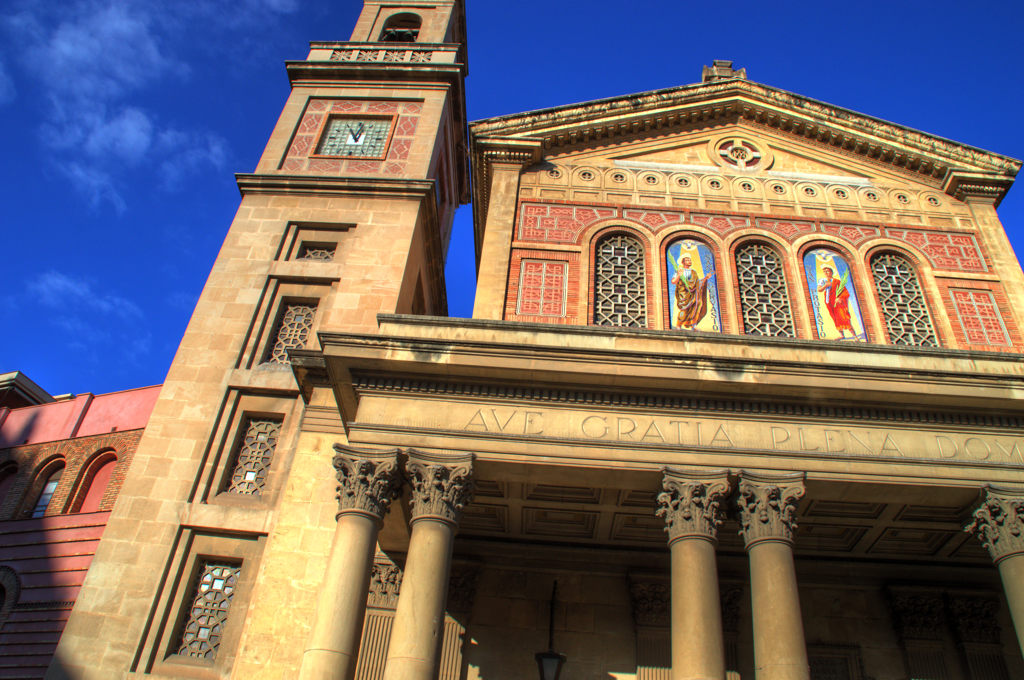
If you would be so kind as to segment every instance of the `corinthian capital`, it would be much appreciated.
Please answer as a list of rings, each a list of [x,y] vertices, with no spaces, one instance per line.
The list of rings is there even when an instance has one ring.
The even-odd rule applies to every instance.
[[[680,538],[688,536],[702,536],[715,540],[718,528],[722,523],[720,505],[729,491],[728,470],[696,471],[683,471],[662,467],[664,493],[658,495],[659,508],[656,514],[665,520],[670,544]]]
[[[1010,556],[1024,552],[1024,491],[986,487],[981,498],[964,529],[977,536],[988,550],[996,564]]]
[[[334,444],[335,455],[332,460],[337,480],[338,517],[347,512],[369,514],[381,520],[388,511],[391,502],[401,494],[401,478],[397,461],[399,449],[377,450],[360,449]]]
[[[473,480],[472,470],[473,454],[468,454],[455,456],[429,453],[409,448],[408,453],[407,473],[412,490],[412,498],[411,503],[413,520],[428,517],[440,519],[457,524],[461,518],[462,508],[472,500]]]
[[[768,540],[780,540],[791,543],[796,527],[795,516],[799,500],[805,494],[804,473],[767,474],[742,471],[740,475],[739,492],[736,503],[741,526],[740,532],[748,549],[758,542]]]

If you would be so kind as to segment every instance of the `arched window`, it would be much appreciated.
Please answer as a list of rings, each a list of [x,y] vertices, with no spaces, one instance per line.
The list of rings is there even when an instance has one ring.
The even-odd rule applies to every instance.
[[[795,337],[794,327],[784,272],[779,256],[771,249],[759,244],[750,244],[738,248],[735,253],[742,317],[746,334],[779,337]]]
[[[595,296],[594,325],[643,328],[647,327],[646,297],[645,250],[637,238],[622,234],[615,234],[602,239],[595,250],[595,271],[594,278]]]
[[[50,503],[64,470],[64,466],[61,465],[50,472],[35,505],[31,515],[32,518],[40,518],[44,516]]]
[[[823,248],[807,251],[804,256],[804,267],[818,339],[867,342],[867,334],[860,308],[859,298],[848,262],[837,252]]]
[[[84,495],[78,512],[83,513],[98,512],[104,495],[117,463],[116,457],[105,455],[94,462],[86,477],[88,484],[87,488],[83,490]]]
[[[379,42],[392,42],[409,43],[416,42],[422,21],[421,17],[413,13],[399,13],[388,18],[382,31]]]
[[[939,343],[925,301],[924,294],[914,270],[906,258],[892,253],[882,253],[871,259],[871,267],[879,299],[891,343],[896,345],[939,347]]]
[[[8,465],[0,470],[0,506],[2,506],[15,481],[17,473],[17,467],[14,465]]]

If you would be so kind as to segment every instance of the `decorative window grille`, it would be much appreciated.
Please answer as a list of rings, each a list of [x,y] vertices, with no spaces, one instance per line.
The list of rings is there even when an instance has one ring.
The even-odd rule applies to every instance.
[[[241,569],[241,565],[210,561],[204,561],[201,565],[196,579],[195,586],[190,596],[192,602],[183,619],[178,652],[179,656],[191,657],[213,661],[218,652],[233,596]]]
[[[311,329],[314,316],[317,308],[317,304],[287,304],[273,335],[275,342],[265,363],[278,364],[290,364],[287,354],[287,349],[304,348]]]
[[[781,261],[775,252],[761,244],[752,244],[736,250],[736,261],[740,300],[746,334],[779,337],[795,337],[794,327],[786,282]]]
[[[898,255],[886,253],[872,259],[871,266],[876,288],[891,342],[896,345],[939,347],[937,337],[926,305],[924,295],[914,270],[906,259]]]
[[[646,306],[645,254],[642,244],[635,238],[624,235],[614,235],[601,240],[596,250],[595,283],[595,312],[594,321],[595,325],[634,327],[647,327]]]
[[[297,259],[304,260],[329,261],[333,261],[336,249],[335,245],[316,245],[304,244],[301,248]]]
[[[233,473],[227,485],[226,491],[249,495],[261,496],[264,490],[267,476],[275,451],[281,425],[280,421],[264,419],[248,419],[246,426],[246,433],[239,443]]]

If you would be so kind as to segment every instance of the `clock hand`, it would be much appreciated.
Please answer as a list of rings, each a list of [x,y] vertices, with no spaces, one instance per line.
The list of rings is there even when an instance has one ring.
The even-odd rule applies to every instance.
[[[348,128],[351,137],[354,143],[358,143],[359,142],[364,130],[365,124],[361,123],[356,131],[352,131],[351,127]]]

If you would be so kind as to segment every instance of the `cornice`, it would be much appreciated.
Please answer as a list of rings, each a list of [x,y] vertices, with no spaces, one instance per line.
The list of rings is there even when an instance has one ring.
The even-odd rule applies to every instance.
[[[391,197],[409,197],[422,198],[432,194],[434,190],[435,180],[398,179],[381,177],[371,178],[339,177],[330,177],[310,175],[262,174],[236,173],[235,177],[241,194],[296,194],[300,195],[337,194],[377,195]]]
[[[666,129],[693,122],[735,118],[744,118],[802,137],[819,141],[904,170],[941,178],[951,167],[993,173],[1010,181],[1021,168],[1021,161],[989,152],[755,82],[738,79],[659,90],[470,122],[471,137],[541,137],[546,148],[570,146],[592,140]]]

